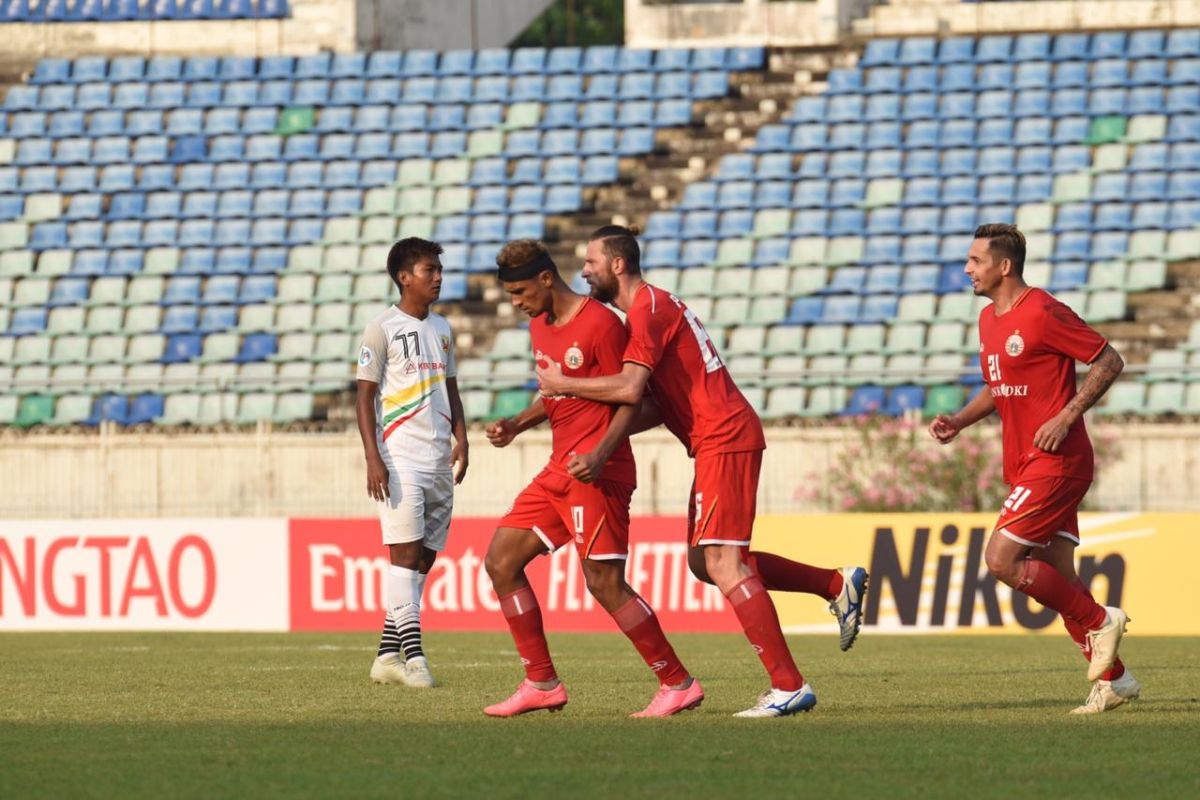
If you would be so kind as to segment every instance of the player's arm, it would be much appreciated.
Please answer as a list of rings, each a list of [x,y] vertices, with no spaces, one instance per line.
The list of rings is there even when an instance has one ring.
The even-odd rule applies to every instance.
[[[625,361],[620,372],[610,375],[587,378],[570,377],[563,374],[561,366],[552,360],[546,360],[545,366],[538,364],[537,374],[543,395],[550,397],[566,395],[616,405],[635,405],[641,400],[651,373],[646,366],[630,361]]]
[[[455,442],[451,455],[451,465],[454,471],[454,479],[456,484],[460,484],[464,478],[468,467],[468,443],[465,416],[456,378],[451,377],[446,380],[451,414],[451,422],[452,432]]]
[[[496,421],[487,426],[485,432],[491,444],[496,447],[501,448],[506,446],[521,433],[542,423],[548,418],[544,406],[542,398],[539,394],[528,407],[514,416]]]
[[[960,411],[951,416],[939,414],[931,423],[929,429],[930,434],[942,444],[947,444],[955,438],[960,431],[991,415],[995,410],[994,398],[986,385]]]
[[[630,436],[655,428],[662,424],[662,420],[658,406],[652,394],[647,393],[642,400],[638,416],[630,432]]]
[[[616,408],[604,436],[589,453],[577,453],[569,462],[567,468],[569,475],[584,483],[591,483],[601,478],[604,467],[616,448],[632,434],[640,416],[641,403],[633,405],[621,405]]]
[[[380,501],[390,497],[388,470],[379,452],[377,438],[376,396],[380,385],[372,381],[357,379],[356,415],[367,468],[367,493],[373,500]]]
[[[1071,426],[1104,395],[1123,370],[1125,361],[1110,344],[1106,344],[1091,364],[1085,380],[1075,396],[1057,415],[1043,424],[1035,434],[1033,442],[1036,447],[1048,452],[1056,452],[1066,437]]]

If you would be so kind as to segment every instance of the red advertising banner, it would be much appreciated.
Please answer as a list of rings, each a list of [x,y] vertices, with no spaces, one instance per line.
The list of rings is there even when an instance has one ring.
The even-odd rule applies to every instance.
[[[374,630],[380,627],[386,607],[384,597],[388,561],[377,519],[291,519],[289,528],[290,630]],[[686,566],[685,519],[672,517],[645,517],[632,520],[631,547],[626,573],[629,584],[653,606],[667,631],[726,632],[741,630],[718,589],[695,580]],[[507,630],[483,562],[497,520],[491,518],[456,518],[452,523],[447,549],[439,556],[427,580],[422,610],[422,626],[425,630],[492,631]],[[614,623],[588,594],[574,547],[567,547],[530,565],[526,572],[542,607],[546,628],[553,631],[613,631]]]

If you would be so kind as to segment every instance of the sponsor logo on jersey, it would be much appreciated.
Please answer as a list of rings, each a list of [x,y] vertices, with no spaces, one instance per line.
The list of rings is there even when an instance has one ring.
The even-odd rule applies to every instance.
[[[442,348],[444,352],[448,352],[450,348],[450,339],[448,335],[440,335],[440,343]]]
[[[583,366],[584,360],[583,354],[579,347],[573,346],[567,349],[564,355],[564,361],[567,367],[574,369],[578,369]]]
[[[1021,385],[999,384],[989,388],[993,397],[1024,397],[1028,396],[1028,385]]]
[[[1023,339],[1018,332],[1009,336],[1005,343],[1005,351],[1009,356],[1014,357],[1019,356],[1024,350],[1025,344]]]
[[[358,361],[359,366],[364,367],[370,365],[373,357],[370,349],[364,346],[360,350]]]
[[[404,374],[409,375],[415,374],[418,370],[417,363],[412,359],[410,359],[406,362],[404,370]]]

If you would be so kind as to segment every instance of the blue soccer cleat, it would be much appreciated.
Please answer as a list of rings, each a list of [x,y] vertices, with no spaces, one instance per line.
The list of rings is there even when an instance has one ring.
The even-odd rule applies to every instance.
[[[811,710],[816,705],[817,699],[809,684],[805,683],[799,690],[792,692],[772,688],[761,694],[755,706],[735,714],[735,717],[751,718],[787,716]]]
[[[841,571],[844,584],[839,596],[830,602],[830,611],[837,618],[840,629],[840,649],[845,652],[852,647],[860,631],[863,613],[863,603],[869,584],[869,575],[863,567],[844,567]]]

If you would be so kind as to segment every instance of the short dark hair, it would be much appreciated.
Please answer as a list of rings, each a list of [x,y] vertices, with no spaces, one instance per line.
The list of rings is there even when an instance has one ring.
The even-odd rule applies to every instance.
[[[526,266],[539,259],[544,259],[548,264],[548,269],[557,275],[558,271],[547,248],[542,242],[532,239],[521,239],[511,241],[504,245],[497,255],[496,260],[502,279],[504,274]]]
[[[1026,244],[1025,237],[1015,225],[1004,223],[992,223],[978,226],[974,234],[974,239],[989,239],[989,253],[1000,259],[1008,258],[1012,263],[1014,271],[1017,276],[1022,276],[1026,253]]]
[[[398,274],[401,270],[411,272],[416,263],[426,258],[435,259],[443,253],[442,245],[416,237],[409,237],[396,242],[390,250],[387,259],[387,270],[393,282],[399,285]]]
[[[640,273],[640,248],[636,238],[640,230],[637,226],[606,225],[594,230],[588,241],[602,241],[603,250],[610,259],[618,257],[623,258],[631,274]]]

